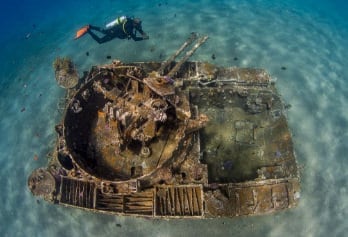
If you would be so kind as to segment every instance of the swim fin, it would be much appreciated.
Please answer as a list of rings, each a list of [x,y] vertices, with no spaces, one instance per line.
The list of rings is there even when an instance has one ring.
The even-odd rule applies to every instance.
[[[75,40],[81,37],[86,34],[89,28],[89,25],[87,25],[79,29],[76,33]]]

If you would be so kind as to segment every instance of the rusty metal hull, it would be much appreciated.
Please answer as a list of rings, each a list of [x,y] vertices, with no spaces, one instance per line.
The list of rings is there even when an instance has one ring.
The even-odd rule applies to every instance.
[[[235,68],[224,68],[201,62],[184,62],[178,71],[173,72],[176,63],[172,62],[164,69],[163,64],[155,62],[124,64],[118,60],[110,64],[92,68],[84,84],[70,96],[64,111],[62,123],[57,126],[57,142],[49,166],[41,169],[49,173],[50,180],[43,182],[45,188],[40,188],[40,172],[33,172],[28,181],[30,188],[34,195],[42,196],[53,203],[80,208],[91,211],[120,215],[143,216],[155,218],[209,218],[226,216],[230,217],[270,213],[297,206],[300,196],[300,181],[290,132],[287,123],[284,105],[269,75],[263,69]],[[165,74],[172,71],[170,78],[154,73],[160,69]]]

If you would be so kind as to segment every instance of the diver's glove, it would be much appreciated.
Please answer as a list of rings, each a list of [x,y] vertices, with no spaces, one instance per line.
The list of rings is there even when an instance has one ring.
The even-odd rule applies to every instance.
[[[142,36],[143,40],[148,40],[149,38],[150,37],[146,34],[143,34]]]

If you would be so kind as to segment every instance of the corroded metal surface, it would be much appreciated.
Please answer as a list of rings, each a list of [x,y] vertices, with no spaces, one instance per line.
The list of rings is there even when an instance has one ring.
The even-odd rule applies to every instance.
[[[286,119],[284,106],[269,75],[263,69],[235,68],[225,68],[201,62],[186,62],[188,56],[176,63],[167,61],[161,64],[156,62],[124,64],[116,60],[112,64],[93,67],[86,81],[70,99],[66,106],[61,124],[56,126],[58,137],[54,155],[47,169],[42,168],[34,172],[29,179],[29,187],[34,195],[39,195],[50,201],[64,205],[77,207],[96,212],[104,212],[120,215],[146,216],[162,218],[207,218],[223,216],[237,216],[269,213],[297,206],[300,197],[299,176],[290,133]],[[191,38],[171,58],[178,56],[196,37]],[[202,43],[207,39],[203,37],[197,40]],[[197,43],[190,52],[198,48]]]
[[[43,168],[39,168],[33,172],[32,173],[28,179],[28,185],[33,195],[37,196],[41,196],[46,197],[44,196],[49,196],[55,192],[56,188],[56,182],[52,174],[47,170]]]
[[[60,57],[56,58],[53,64],[53,65],[55,72],[55,78],[59,86],[66,89],[70,89],[75,87],[78,83],[79,82],[79,78],[77,70],[71,59],[67,58],[58,58]]]

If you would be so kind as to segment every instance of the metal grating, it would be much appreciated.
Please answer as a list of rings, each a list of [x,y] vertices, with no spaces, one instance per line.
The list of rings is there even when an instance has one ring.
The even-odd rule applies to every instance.
[[[181,216],[179,217],[188,216],[203,216],[203,210],[202,185],[182,185],[180,186],[157,186],[155,189],[155,198],[156,203],[155,208],[155,215],[158,216]]]
[[[89,182],[76,179],[73,179],[62,176],[61,180],[60,197],[60,202],[63,203],[76,206],[87,208],[93,208],[93,204],[95,189],[95,184]]]
[[[150,191],[135,193],[124,195],[107,195],[101,192],[101,190],[97,189],[96,196],[96,209],[99,210],[114,212],[125,214],[146,215],[153,215],[153,194],[152,190]]]

